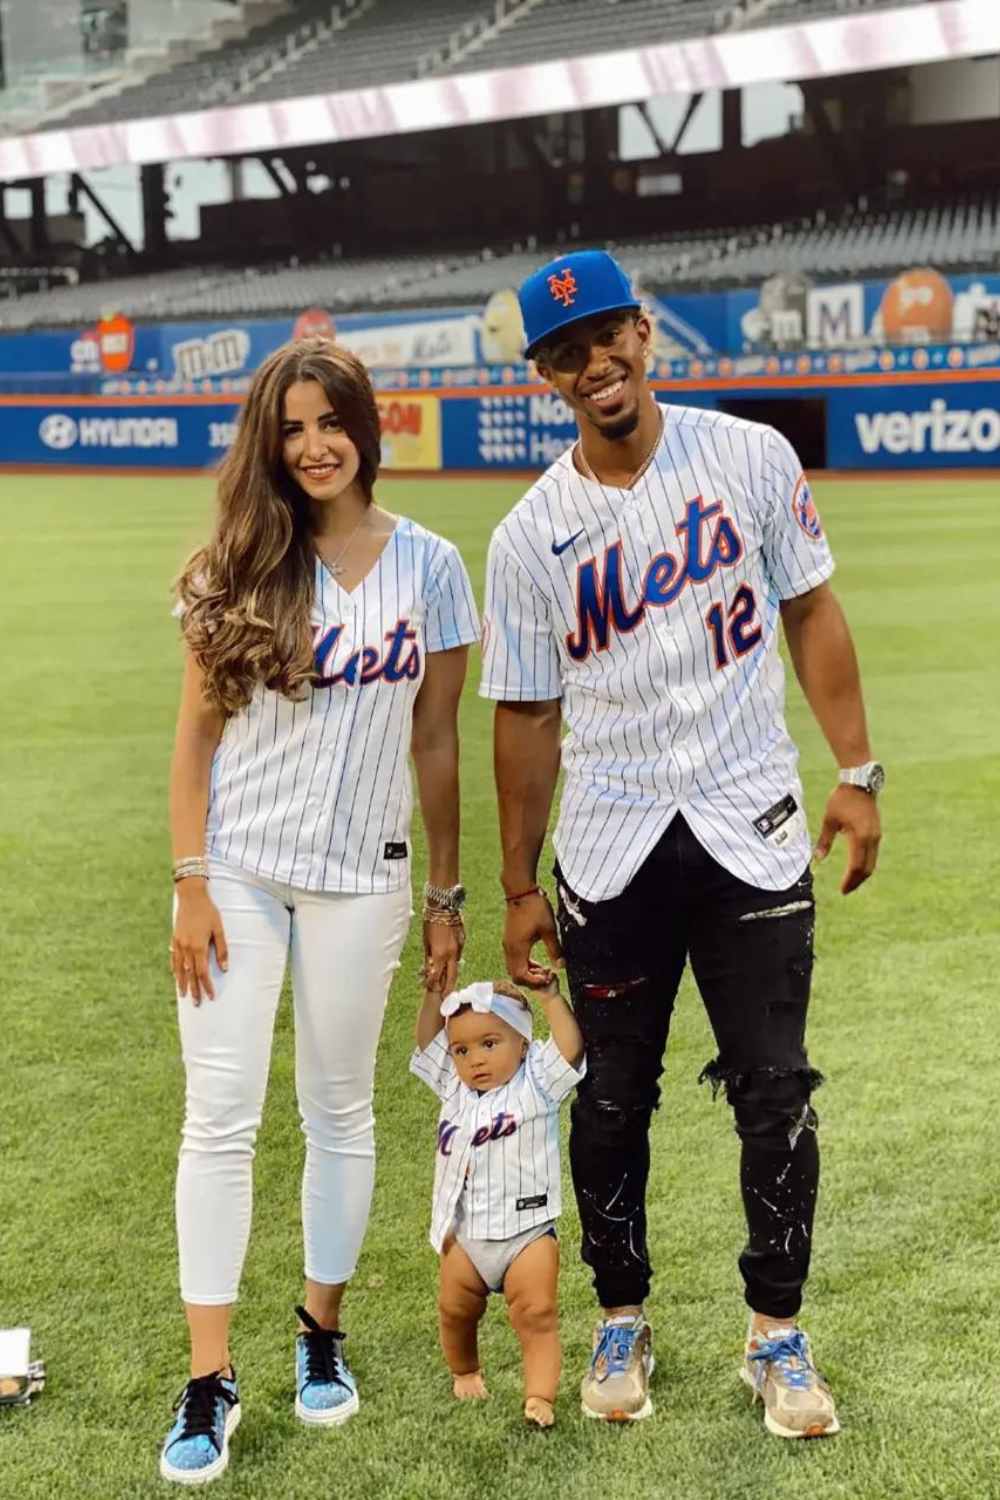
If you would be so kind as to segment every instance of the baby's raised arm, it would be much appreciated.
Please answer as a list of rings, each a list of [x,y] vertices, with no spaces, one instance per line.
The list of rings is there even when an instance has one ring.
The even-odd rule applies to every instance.
[[[583,1035],[572,1010],[560,992],[558,979],[554,976],[547,986],[533,990],[544,1010],[551,1034],[562,1056],[574,1068],[578,1067],[585,1051]]]
[[[417,1016],[415,1032],[417,1046],[421,1051],[425,1050],[444,1027],[444,1020],[440,1011],[442,996],[441,991],[433,991],[425,989],[423,999]]]

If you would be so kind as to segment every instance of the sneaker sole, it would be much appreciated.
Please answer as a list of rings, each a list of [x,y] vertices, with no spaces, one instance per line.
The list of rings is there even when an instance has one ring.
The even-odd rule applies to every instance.
[[[176,1469],[171,1466],[165,1455],[161,1454],[159,1469],[162,1477],[171,1482],[189,1486],[195,1486],[208,1483],[220,1477],[228,1467],[229,1459],[229,1439],[240,1423],[241,1417],[241,1407],[237,1405],[229,1410],[226,1420],[223,1447],[219,1456],[212,1464],[201,1470],[186,1470]]]
[[[625,1424],[643,1420],[653,1414],[653,1406],[651,1398],[647,1397],[645,1404],[638,1411],[628,1412],[623,1409],[618,1409],[605,1412],[595,1411],[581,1401],[581,1411],[586,1417],[601,1421]]]
[[[356,1392],[350,1399],[339,1406],[318,1411],[304,1406],[297,1395],[295,1403],[295,1413],[299,1420],[308,1425],[327,1426],[338,1426],[349,1420],[359,1409],[359,1398]]]
[[[774,1417],[769,1409],[765,1407],[764,1414],[764,1426],[771,1434],[786,1440],[805,1439],[813,1439],[837,1435],[841,1429],[835,1414],[828,1424],[815,1423],[805,1429],[794,1429],[781,1425]],[[756,1386],[753,1378],[745,1368],[741,1368],[740,1377],[751,1389],[757,1398]]]

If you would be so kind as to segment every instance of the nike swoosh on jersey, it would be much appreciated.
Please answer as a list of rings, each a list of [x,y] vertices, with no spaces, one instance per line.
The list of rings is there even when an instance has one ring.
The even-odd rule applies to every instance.
[[[553,541],[551,545],[551,550],[554,555],[559,556],[575,543],[585,532],[581,529],[567,540],[561,543]]]

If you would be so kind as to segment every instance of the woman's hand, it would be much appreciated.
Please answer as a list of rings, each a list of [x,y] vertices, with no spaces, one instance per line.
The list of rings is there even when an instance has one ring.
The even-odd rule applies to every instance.
[[[426,989],[435,992],[443,999],[457,986],[458,968],[465,942],[465,933],[463,924],[451,925],[425,921],[423,929],[424,939],[424,962],[422,972]]]
[[[190,878],[178,882],[176,887],[178,902],[171,947],[171,965],[179,994],[183,997],[189,994],[197,1007],[204,997],[215,999],[215,993],[210,970],[209,949],[214,946],[217,963],[224,972],[228,967],[228,951],[221,916],[210,895],[207,881],[196,878]]]

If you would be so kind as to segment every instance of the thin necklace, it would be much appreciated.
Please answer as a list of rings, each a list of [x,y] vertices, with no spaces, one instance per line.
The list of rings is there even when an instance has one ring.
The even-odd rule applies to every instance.
[[[327,560],[317,546],[317,551],[321,561],[328,571],[335,579],[340,577],[345,570],[344,558],[355,538],[367,519],[368,513],[366,509],[357,524],[336,556],[331,560]]]
[[[663,433],[663,417],[660,411],[660,427],[656,435],[652,446],[638,468],[623,485],[614,487],[625,489],[630,489],[634,486],[647,470],[659,446]],[[584,475],[604,488],[609,488],[598,477],[587,460],[582,448],[582,442],[578,441],[576,448],[576,453],[579,461],[584,467]]]

